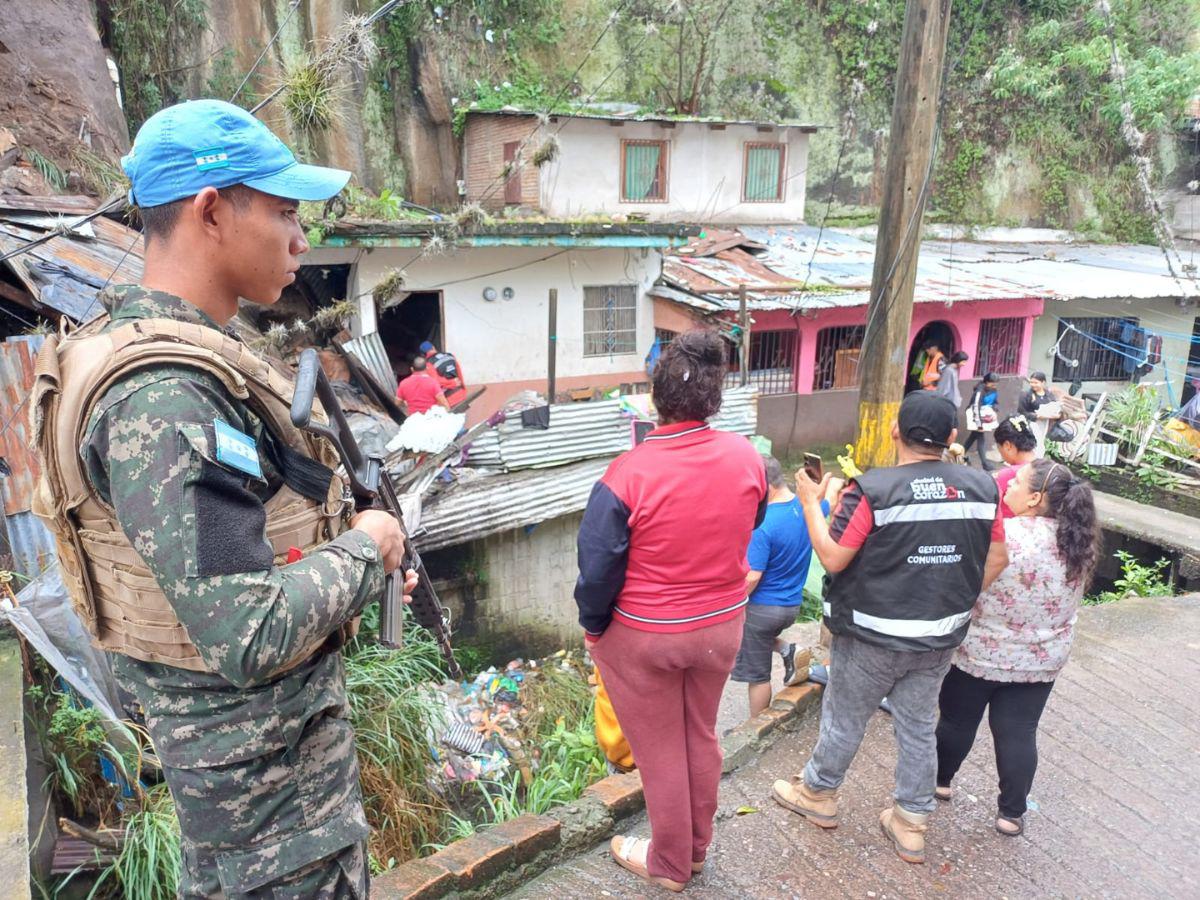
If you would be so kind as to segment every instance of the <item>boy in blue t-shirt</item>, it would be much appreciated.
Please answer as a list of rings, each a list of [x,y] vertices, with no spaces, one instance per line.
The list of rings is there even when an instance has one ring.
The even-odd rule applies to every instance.
[[[747,553],[750,570],[746,578],[749,596],[741,646],[730,679],[748,684],[751,718],[766,709],[771,701],[771,653],[778,652],[783,657],[785,685],[804,680],[795,673],[795,646],[778,638],[780,633],[795,621],[802,602],[812,554],[812,547],[799,501],[788,486],[781,464],[772,457],[764,457],[768,487],[768,503],[763,523],[753,532]],[[826,515],[830,511],[827,499],[821,506]],[[831,484],[831,491],[841,486]]]

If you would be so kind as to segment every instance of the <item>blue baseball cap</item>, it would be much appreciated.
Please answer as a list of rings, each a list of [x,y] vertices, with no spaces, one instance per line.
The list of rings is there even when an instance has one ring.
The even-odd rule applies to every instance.
[[[294,200],[321,201],[336,195],[347,184],[351,173],[342,170],[298,163],[291,151],[267,126],[244,109],[222,100],[204,99],[179,103],[153,114],[140,128],[130,151],[120,162],[131,182],[130,201],[140,207],[154,207],[198,194],[205,187],[221,188],[242,184],[271,195]]]
[[[422,353],[429,353],[435,349],[435,345],[428,341],[426,341],[421,343],[419,348]]]

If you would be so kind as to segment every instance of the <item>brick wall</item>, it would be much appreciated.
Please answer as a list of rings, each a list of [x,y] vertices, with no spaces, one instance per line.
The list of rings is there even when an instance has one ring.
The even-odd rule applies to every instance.
[[[504,183],[498,179],[505,166],[504,143],[526,141],[536,124],[535,117],[499,116],[469,116],[464,134],[464,174],[467,202],[481,202],[488,210],[501,210],[505,205]],[[521,152],[525,162],[520,168],[521,206],[539,209],[539,172],[530,160],[540,145],[540,138],[536,136],[528,139]]]
[[[481,635],[513,636],[525,633],[533,644],[558,643],[578,643],[580,636],[573,591],[577,573],[576,538],[582,518],[582,512],[541,523],[528,534],[522,529],[492,535],[483,541],[485,584],[480,587],[476,610],[476,625]]]

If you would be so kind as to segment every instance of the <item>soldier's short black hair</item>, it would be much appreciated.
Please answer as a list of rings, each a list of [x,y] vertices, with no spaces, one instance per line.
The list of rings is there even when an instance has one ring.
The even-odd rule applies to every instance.
[[[164,240],[169,238],[177,224],[185,205],[192,201],[192,196],[152,207],[139,207],[137,211],[142,225],[142,230],[147,242],[154,239]],[[240,211],[244,211],[251,204],[253,189],[239,184],[218,189],[218,193]]]

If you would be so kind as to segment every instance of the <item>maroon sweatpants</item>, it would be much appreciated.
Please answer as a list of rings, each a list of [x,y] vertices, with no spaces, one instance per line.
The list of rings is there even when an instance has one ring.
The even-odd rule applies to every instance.
[[[628,740],[641,777],[652,834],[648,860],[649,874],[685,883],[691,879],[691,863],[703,860],[710,842],[723,760],[715,725],[721,696],[740,645],[744,615],[740,614],[732,620],[690,632],[667,634],[639,631],[614,620],[591,648],[619,723]]]

